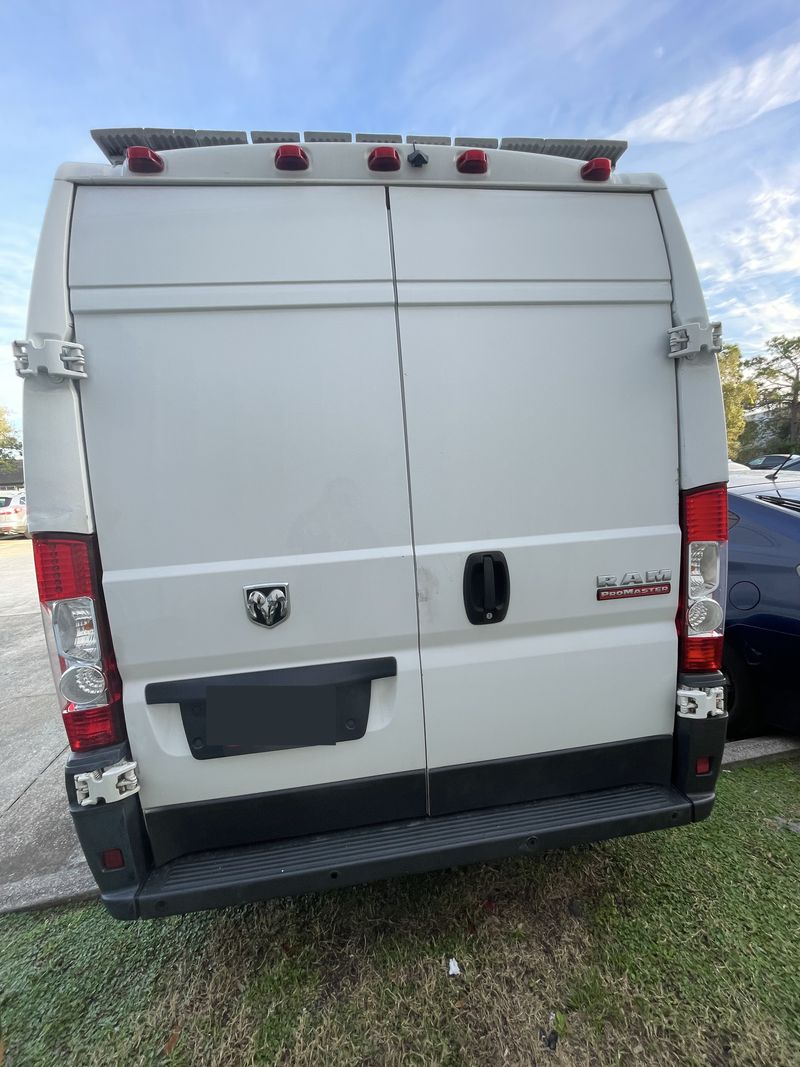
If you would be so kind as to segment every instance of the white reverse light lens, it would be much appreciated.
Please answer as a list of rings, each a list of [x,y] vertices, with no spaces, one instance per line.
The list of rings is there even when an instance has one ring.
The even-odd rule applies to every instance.
[[[100,658],[99,642],[93,603],[90,598],[75,598],[56,601],[53,610],[53,627],[59,654],[66,659],[88,662],[97,662]]]
[[[689,543],[689,598],[696,598],[708,595],[718,587],[720,575],[720,561],[719,544],[713,541]]]
[[[77,665],[66,670],[60,680],[60,687],[62,694],[67,701],[77,705],[101,705],[106,703],[106,680],[102,671],[95,666]]]
[[[717,602],[709,598],[704,598],[691,603],[688,610],[688,621],[690,633],[711,633],[720,628],[723,621],[723,610]]]

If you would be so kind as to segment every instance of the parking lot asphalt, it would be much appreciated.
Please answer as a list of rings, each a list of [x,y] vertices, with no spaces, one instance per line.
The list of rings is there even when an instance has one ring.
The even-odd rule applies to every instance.
[[[41,623],[30,541],[1,539],[0,544],[0,744],[0,912],[94,895],[96,888],[76,838],[66,804],[63,774],[68,748],[56,701]]]
[[[56,702],[41,622],[30,541],[0,539],[0,776],[0,913],[93,897],[98,893],[74,832],[64,789],[64,767],[69,750]],[[781,757],[800,749],[800,739],[763,737],[726,745],[725,766]]]

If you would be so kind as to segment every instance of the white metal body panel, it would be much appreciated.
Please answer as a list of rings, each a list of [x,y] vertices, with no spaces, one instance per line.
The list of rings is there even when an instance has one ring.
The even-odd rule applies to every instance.
[[[77,335],[91,352],[92,370],[81,391],[108,611],[124,688],[125,714],[133,753],[141,765],[144,808],[420,769],[425,765],[412,546],[387,216],[383,189],[241,190],[120,189],[78,190],[72,264]],[[177,706],[146,706],[143,687],[153,681],[388,655],[397,656],[398,676],[373,682],[368,733],[360,740],[324,747],[197,761],[191,756]],[[242,587],[262,582],[289,582],[291,616],[273,631],[255,625],[245,615]]]
[[[688,489],[704,485],[728,482],[728,473],[724,407],[717,358],[713,352],[677,360],[677,380],[679,411],[681,489]],[[690,322],[708,323],[707,310],[694,262],[681,223],[667,190],[656,190],[654,197],[671,266],[673,285],[673,325],[683,325]]]
[[[24,459],[27,499],[28,528],[32,532],[54,531],[76,533],[90,533],[93,527],[78,396],[73,382],[66,380],[54,381],[42,375],[26,378],[23,385]],[[38,245],[29,304],[26,339],[32,346],[39,347],[47,340],[69,341],[74,337],[67,282],[67,262],[74,188],[69,182],[56,181],[51,192]]]
[[[669,270],[657,218],[650,194],[631,194],[599,200],[593,192],[543,192],[525,197],[518,189],[467,189],[435,192],[397,189],[391,195],[397,281],[544,281],[669,280]]]
[[[671,326],[669,273],[654,206],[649,196],[619,197],[601,210],[584,195],[538,192],[483,193],[392,190],[391,200],[419,593],[421,653],[429,768],[670,733],[673,724],[677,643],[675,626],[680,548],[675,367],[666,354],[666,332]],[[506,619],[498,625],[472,626],[465,616],[462,587],[466,557],[481,550],[505,552],[510,572],[510,603]],[[672,594],[613,603],[596,601],[597,575],[671,568]]]

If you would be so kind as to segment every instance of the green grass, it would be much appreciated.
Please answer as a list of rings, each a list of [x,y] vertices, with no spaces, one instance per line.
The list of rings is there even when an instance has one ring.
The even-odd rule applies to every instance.
[[[800,818],[800,767],[784,762],[723,773],[716,812],[703,824],[545,856],[438,873],[327,894],[145,923],[117,924],[97,904],[0,918],[0,1027],[6,1067],[63,1064],[198,1067],[281,1064],[338,1065],[569,1065],[638,1064],[800,1066],[800,837],[779,820]],[[541,1043],[540,1028],[561,1035],[555,1052]],[[447,959],[456,957],[463,975],[447,978]]]

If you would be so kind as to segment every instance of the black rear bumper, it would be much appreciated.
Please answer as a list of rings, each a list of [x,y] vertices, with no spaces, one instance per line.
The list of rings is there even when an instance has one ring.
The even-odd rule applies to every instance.
[[[136,916],[153,917],[363,883],[383,878],[502,858],[688,823],[693,817],[691,802],[674,788],[654,786],[631,786],[625,788],[452,815],[382,825],[262,845],[192,854],[155,869],[147,878],[132,902]]]
[[[706,818],[711,813],[728,718],[678,722],[673,743],[672,783],[634,783],[434,816],[409,818],[255,844],[193,852],[155,866],[137,795],[101,807],[77,807],[71,776],[79,768],[70,760],[67,777],[74,823],[107,909],[118,919],[164,916],[367,882],[390,877],[527,854],[680,825]],[[120,848],[126,862],[120,870],[105,870],[100,859],[108,848]],[[710,772],[697,774],[697,758],[712,756]]]

